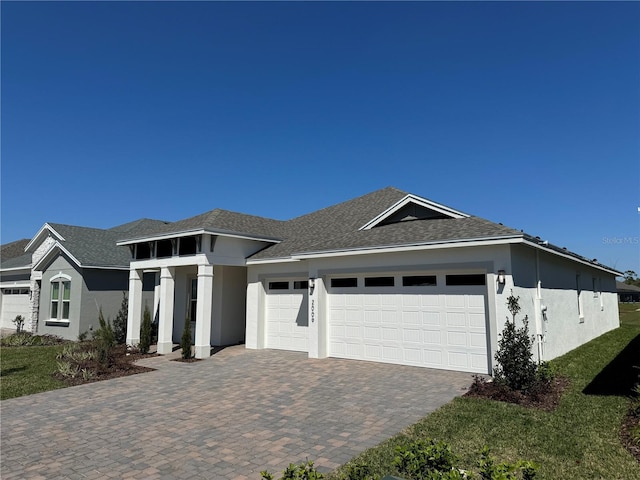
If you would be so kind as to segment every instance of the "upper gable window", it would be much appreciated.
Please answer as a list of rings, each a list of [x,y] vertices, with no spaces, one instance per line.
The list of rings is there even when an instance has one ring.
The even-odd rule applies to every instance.
[[[451,217],[423,206],[413,203],[409,203],[382,221],[376,226],[380,226],[414,220],[437,219],[446,219]]]

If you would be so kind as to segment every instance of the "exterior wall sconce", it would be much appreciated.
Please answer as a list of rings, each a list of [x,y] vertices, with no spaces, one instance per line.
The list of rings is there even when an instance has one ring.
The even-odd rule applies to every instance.
[[[308,282],[309,290],[310,288],[310,293],[313,293],[315,286],[315,278],[309,278]]]
[[[503,285],[506,283],[506,274],[505,270],[498,270],[498,274],[497,272],[498,278],[498,284]]]

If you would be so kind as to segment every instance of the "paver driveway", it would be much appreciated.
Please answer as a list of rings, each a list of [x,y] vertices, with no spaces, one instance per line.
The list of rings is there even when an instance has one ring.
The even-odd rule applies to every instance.
[[[13,478],[129,478],[152,479],[196,478],[217,479],[260,479],[260,470],[280,471],[290,462],[313,460],[323,471],[333,469],[365,449],[382,441],[463,392],[472,380],[470,374],[338,359],[313,360],[302,353],[268,350],[254,351],[238,346],[225,349],[205,361],[189,364],[169,361],[162,356],[140,362],[159,369],[154,372],[1,401],[1,477],[5,480]]]

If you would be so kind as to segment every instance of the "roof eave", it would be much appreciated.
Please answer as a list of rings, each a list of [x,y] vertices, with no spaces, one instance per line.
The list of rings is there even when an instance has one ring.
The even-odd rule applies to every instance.
[[[282,239],[271,237],[255,235],[219,229],[200,228],[198,229],[192,229],[154,235],[140,237],[129,239],[124,239],[116,242],[116,246],[125,246],[146,241],[155,241],[200,234],[208,234],[222,236],[274,243],[280,243]]]

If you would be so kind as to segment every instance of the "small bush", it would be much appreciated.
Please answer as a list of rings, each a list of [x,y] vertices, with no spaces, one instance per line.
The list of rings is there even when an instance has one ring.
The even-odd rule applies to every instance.
[[[126,293],[127,292],[123,292],[123,297],[120,308],[113,321],[113,329],[115,337],[115,340],[118,345],[126,344],[126,335],[128,316],[128,299]]]
[[[345,468],[345,472],[341,479],[344,480],[376,480],[380,477],[374,475],[370,466],[364,463],[355,462],[346,464]]]
[[[521,460],[515,463],[496,463],[494,458],[490,454],[489,448],[486,445],[481,452],[481,457],[478,463],[480,479],[485,480],[517,480],[521,478],[523,480],[535,480],[537,469],[536,465],[531,462]]]
[[[507,304],[512,316],[512,321],[508,320],[498,342],[498,349],[495,355],[497,365],[494,371],[494,378],[497,383],[505,384],[511,389],[523,392],[529,391],[536,383],[537,364],[533,359],[532,348],[534,344],[534,337],[529,335],[528,322],[528,317],[524,316],[522,328],[516,328],[516,315],[520,310],[519,297],[514,297],[512,293],[507,299]]]
[[[192,350],[191,327],[191,319],[187,316],[184,327],[181,339],[182,357],[184,359],[190,359],[192,356]]]
[[[34,335],[29,332],[22,331],[19,333],[15,333],[1,339],[0,340],[0,345],[4,347],[40,346],[48,346],[61,344],[67,342],[63,338],[52,335]]]
[[[100,308],[98,317],[99,327],[93,334],[93,341],[94,347],[97,352],[97,358],[100,363],[105,364],[109,363],[112,355],[112,351],[116,344],[114,332],[109,319],[105,320],[101,308]]]
[[[312,461],[308,461],[307,463],[302,463],[298,465],[294,464],[291,464],[284,470],[282,475],[279,480],[320,480],[324,478],[324,475],[316,470]],[[266,470],[261,472],[261,476],[263,480],[273,480],[276,478]]]
[[[449,477],[448,473],[454,470],[454,465],[457,459],[451,450],[450,446],[444,442],[429,439],[414,441],[405,446],[396,447],[396,455],[394,459],[394,464],[400,474],[412,479],[458,478],[464,478],[456,471],[458,476]],[[447,474],[446,478],[438,474]]]
[[[25,318],[21,315],[17,315],[12,321],[12,323],[14,323],[16,327],[16,333],[19,333],[23,331],[23,327],[25,322]]]
[[[150,349],[151,343],[151,314],[147,304],[145,306],[143,316],[143,320],[141,325],[140,334],[140,340],[139,349],[142,354],[148,354]]]

